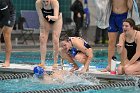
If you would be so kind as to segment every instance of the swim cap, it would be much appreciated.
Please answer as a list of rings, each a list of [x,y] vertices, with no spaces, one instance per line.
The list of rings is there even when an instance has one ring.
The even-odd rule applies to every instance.
[[[44,69],[42,67],[38,66],[37,66],[35,67],[34,68],[34,74],[39,77],[43,76],[44,72]]]

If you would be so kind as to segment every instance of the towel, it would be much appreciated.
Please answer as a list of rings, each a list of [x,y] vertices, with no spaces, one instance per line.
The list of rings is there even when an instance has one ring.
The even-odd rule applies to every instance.
[[[99,28],[105,29],[105,28],[109,27],[109,19],[111,12],[112,7],[111,9],[111,4],[110,0],[93,0],[93,2],[95,6],[95,11],[96,9],[95,14],[95,21],[97,22],[95,22]]]
[[[96,23],[99,28],[104,29],[108,27],[109,27],[109,20],[112,9],[112,7],[111,0],[93,0],[93,3],[96,4],[96,9],[97,7],[96,12]],[[128,11],[128,15],[127,18],[132,18],[136,23],[137,24],[135,25],[140,24],[140,20],[138,8],[136,0],[133,0],[133,7],[131,11]]]
[[[128,16],[126,17],[131,18],[135,21],[136,25],[140,24],[140,19],[139,12],[136,0],[133,0],[133,6],[131,11],[128,11]]]

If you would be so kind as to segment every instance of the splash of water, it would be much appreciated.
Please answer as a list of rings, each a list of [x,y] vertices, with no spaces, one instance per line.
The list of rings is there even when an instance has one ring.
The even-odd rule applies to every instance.
[[[95,78],[87,74],[87,75],[82,74],[80,75],[73,74],[69,73],[66,73],[68,74],[64,76],[64,82],[67,83],[71,84],[72,83],[78,85],[97,85],[99,82],[100,81]],[[98,82],[97,83],[97,81],[98,81]]]

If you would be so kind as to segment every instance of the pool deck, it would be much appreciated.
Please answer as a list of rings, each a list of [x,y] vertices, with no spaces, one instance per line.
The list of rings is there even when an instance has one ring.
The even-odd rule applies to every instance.
[[[110,80],[134,80],[134,77],[136,77],[140,78],[140,75],[138,76],[121,75],[111,75],[110,72],[101,72],[101,71],[96,69],[92,66],[90,66],[89,71],[85,73],[85,75],[89,75],[94,77],[96,78]],[[1,74],[2,72],[6,73],[10,72],[11,73],[29,73],[33,74],[33,70],[35,66],[38,66],[36,65],[22,64],[11,64],[10,67],[4,68],[6,67],[1,67],[2,65],[2,63],[0,63],[0,70]],[[52,71],[52,66],[47,66],[45,70],[49,72],[50,71]],[[66,65],[62,68],[64,68],[64,70],[68,70],[69,72],[70,68]],[[79,74],[80,74],[79,71],[81,68],[79,70],[74,73]]]
[[[100,79],[113,80],[132,80],[135,78],[133,77],[137,77],[140,78],[140,75],[138,76],[121,75],[111,75],[110,72],[102,72],[96,69],[94,69],[96,68],[92,66],[88,69],[90,70],[84,74],[87,75],[87,74]],[[10,64],[10,67],[4,68],[6,67],[2,67],[2,63],[0,63],[0,73],[29,73],[33,74],[33,68],[36,66],[38,65],[21,64]],[[22,45],[24,44],[13,45],[13,51],[39,51],[39,43],[35,44],[37,45]],[[96,45],[92,45],[92,46],[94,50],[99,49],[107,49],[107,45],[106,44],[104,45],[98,44]],[[48,50],[52,50],[52,43],[48,43]],[[52,67],[51,66],[47,66],[46,69],[46,71],[52,71]],[[5,47],[3,43],[2,45],[2,47],[1,51],[5,51]],[[70,68],[68,68],[68,66],[64,66],[64,70],[68,70],[68,72]],[[76,71],[76,73],[79,73],[79,71]]]

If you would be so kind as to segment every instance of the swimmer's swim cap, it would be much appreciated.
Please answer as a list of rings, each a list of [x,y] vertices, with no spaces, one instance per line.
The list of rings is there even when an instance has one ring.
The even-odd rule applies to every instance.
[[[39,77],[43,76],[44,72],[44,69],[42,67],[38,66],[34,67],[34,71],[33,69],[35,75]]]

